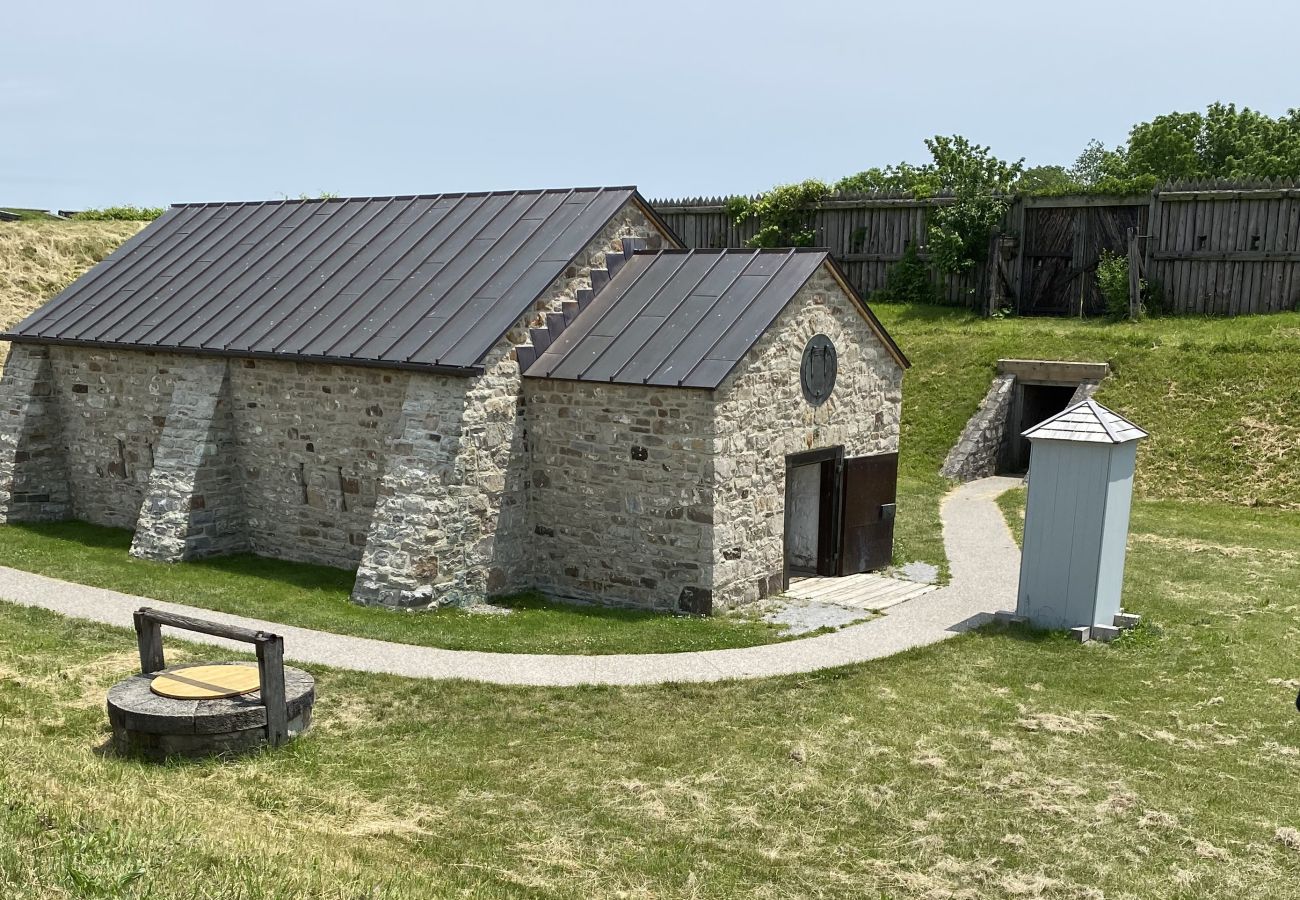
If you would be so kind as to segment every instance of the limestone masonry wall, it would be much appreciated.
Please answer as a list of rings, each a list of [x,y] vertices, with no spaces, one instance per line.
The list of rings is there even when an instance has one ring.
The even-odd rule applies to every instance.
[[[712,498],[712,402],[708,392],[527,379],[525,385],[532,464],[528,496],[533,550],[531,566],[538,588],[561,597],[694,612],[708,612],[712,580],[712,535],[715,519]]]
[[[416,378],[449,382],[445,376],[414,375],[405,371],[257,359],[237,359],[230,362],[230,387],[250,550],[261,555],[346,568],[357,566],[365,546],[390,440],[396,432],[409,380]]]
[[[1004,373],[995,376],[980,405],[964,427],[957,443],[950,449],[941,468],[941,473],[944,477],[960,481],[968,481],[995,474],[1006,443],[1007,421],[1013,398],[1016,381],[1015,375]]]
[[[714,455],[715,515],[713,603],[716,609],[746,604],[780,590],[784,558],[785,457],[789,454],[842,445],[847,458],[898,451],[903,371],[831,274],[824,267],[814,274],[738,368],[717,390],[716,433]],[[838,350],[838,375],[832,395],[816,408],[803,397],[800,381],[802,354],[807,341],[818,332],[830,337]]]
[[[153,449],[153,465],[146,494],[140,509],[131,548],[132,555],[167,563],[248,550],[243,498],[243,479],[238,462],[227,363],[224,359],[190,357],[176,361],[171,401],[160,439]]]
[[[113,527],[134,528],[154,464],[154,454],[165,424],[175,384],[173,368],[186,360],[176,355],[55,346],[50,348],[55,393],[62,423],[72,501],[71,516],[89,522]]]

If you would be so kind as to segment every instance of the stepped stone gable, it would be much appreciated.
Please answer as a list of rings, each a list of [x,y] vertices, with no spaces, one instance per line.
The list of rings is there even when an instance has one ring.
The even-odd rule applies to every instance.
[[[75,518],[134,530],[133,555],[170,562],[241,551],[356,570],[354,601],[405,608],[476,603],[490,596],[535,588],[568,599],[695,613],[747,604],[783,589],[786,456],[838,445],[849,457],[896,451],[903,356],[822,251],[683,251],[631,188],[367,199],[322,206],[318,217],[344,230],[325,238],[309,207],[263,208],[237,204],[178,208],[154,233],[167,235],[166,252],[192,260],[171,293],[156,291],[151,280],[163,252],[144,235],[17,327],[0,388],[0,520]],[[799,376],[804,349],[813,335],[826,335],[839,350],[838,380],[829,398],[815,406],[805,399]],[[207,269],[223,239],[291,230],[297,241],[240,243],[238,267]],[[237,286],[257,275],[248,325],[230,325],[218,285]],[[347,285],[371,284],[417,249],[419,257],[372,296]],[[177,331],[187,309],[211,331]],[[140,342],[160,336],[173,342],[146,349]]]

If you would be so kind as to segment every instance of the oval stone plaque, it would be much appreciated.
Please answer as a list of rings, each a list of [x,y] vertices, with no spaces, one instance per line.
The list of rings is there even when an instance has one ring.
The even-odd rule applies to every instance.
[[[837,351],[831,339],[824,334],[816,334],[808,342],[804,349],[801,366],[801,385],[806,400],[814,406],[818,406],[830,396],[835,384],[838,366]]]

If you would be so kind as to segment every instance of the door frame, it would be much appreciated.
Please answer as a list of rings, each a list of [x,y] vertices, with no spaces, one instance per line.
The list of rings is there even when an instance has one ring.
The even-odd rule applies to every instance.
[[[841,479],[845,449],[841,445],[787,455],[785,459],[785,483],[782,543],[782,591],[789,589],[791,572],[789,561],[789,513],[791,506],[792,470],[798,467],[817,464],[822,466],[820,491],[822,502],[819,509],[818,566],[817,576],[832,576],[838,574],[842,493]],[[829,510],[825,501],[829,493]]]

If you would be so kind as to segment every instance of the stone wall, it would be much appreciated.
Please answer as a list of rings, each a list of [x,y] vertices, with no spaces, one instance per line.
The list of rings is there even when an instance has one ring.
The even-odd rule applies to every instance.
[[[391,439],[396,433],[409,380],[420,378],[443,384],[452,379],[370,367],[326,365],[265,359],[238,359],[230,361],[230,383],[249,548],[260,555],[345,568],[356,567],[363,554]]]
[[[62,426],[72,501],[71,516],[89,523],[134,529],[154,465],[154,453],[163,432],[175,384],[174,368],[190,359],[172,354],[51,346],[50,351],[55,389]]]
[[[1007,440],[1007,423],[1015,393],[1016,376],[1004,373],[995,377],[976,411],[968,421],[957,442],[950,450],[941,469],[941,474],[947,478],[964,482],[996,474]]]
[[[70,504],[67,470],[51,362],[48,347],[21,344],[15,346],[6,361],[0,380],[0,525],[6,522],[58,520],[69,516]]]
[[[713,602],[715,608],[732,608],[780,591],[784,560],[785,456],[810,450],[842,446],[847,458],[898,451],[903,371],[828,270],[823,267],[808,281],[735,372],[716,391],[716,431],[714,455],[715,515]],[[838,350],[838,373],[833,392],[825,402],[815,408],[804,398],[800,382],[801,359],[807,341],[818,332],[830,337]]]
[[[712,581],[714,512],[712,500],[712,402],[710,393],[694,390],[527,379],[525,386],[532,465],[528,495],[533,549],[530,566],[538,589],[563,598],[695,612],[709,612]]]
[[[154,460],[147,491],[139,513],[131,549],[132,555],[157,561],[172,562],[244,551],[248,548],[241,473],[237,457],[227,360],[192,357],[174,361],[172,371],[175,376],[166,423],[152,456]]]

